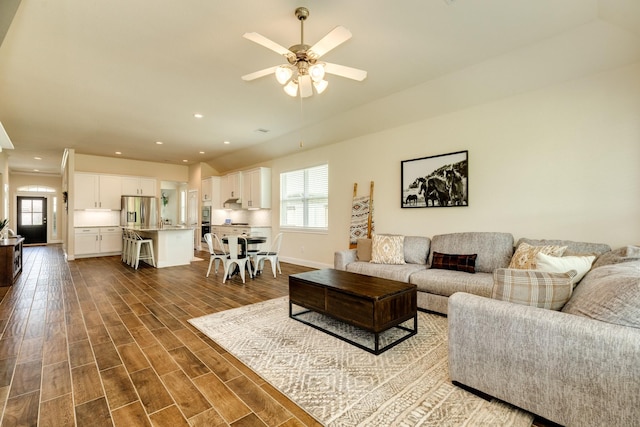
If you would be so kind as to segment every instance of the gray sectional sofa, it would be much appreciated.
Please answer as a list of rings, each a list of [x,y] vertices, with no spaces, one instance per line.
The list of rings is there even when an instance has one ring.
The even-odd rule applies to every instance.
[[[569,300],[560,312],[461,293],[453,294],[449,300],[449,370],[452,381],[493,396],[564,426],[640,426],[640,257],[627,262],[608,264],[598,261],[576,287]]]
[[[608,245],[558,240],[520,239],[515,246],[509,233],[455,233],[432,237],[405,237],[405,264],[395,265],[377,264],[358,258],[358,249],[335,252],[334,268],[414,283],[418,288],[418,307],[448,315],[449,333],[449,369],[452,382],[495,397],[559,424],[567,426],[636,426],[640,419],[640,247],[632,246],[612,251]],[[580,282],[573,281],[576,272],[554,273],[508,269],[515,248],[524,243],[533,246],[555,245],[566,246],[563,257],[591,254],[598,257]],[[530,296],[543,298],[556,291],[554,281],[565,280],[568,292],[558,311],[496,299],[501,277],[518,285],[531,286]],[[431,267],[435,252],[454,254],[477,254],[475,274]]]

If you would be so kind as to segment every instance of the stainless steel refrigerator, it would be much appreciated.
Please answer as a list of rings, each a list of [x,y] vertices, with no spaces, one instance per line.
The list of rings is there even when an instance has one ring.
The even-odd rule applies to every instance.
[[[145,196],[122,196],[121,201],[121,226],[136,227],[155,227],[158,223],[158,198]]]

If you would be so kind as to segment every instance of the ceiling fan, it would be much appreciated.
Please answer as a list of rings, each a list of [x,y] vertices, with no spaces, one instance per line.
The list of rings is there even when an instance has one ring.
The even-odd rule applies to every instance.
[[[311,47],[304,43],[304,21],[309,17],[309,9],[299,6],[294,12],[301,25],[301,39],[300,44],[293,45],[288,49],[255,32],[245,33],[243,37],[274,51],[285,57],[288,63],[271,67],[242,76],[242,80],[249,81],[274,73],[278,82],[284,86],[284,91],[293,98],[299,93],[302,98],[312,96],[314,87],[318,95],[328,87],[328,81],[324,79],[325,73],[331,74],[359,81],[365,80],[368,72],[346,66],[319,61],[320,57],[351,38],[352,34],[349,30],[341,26],[337,26]]]

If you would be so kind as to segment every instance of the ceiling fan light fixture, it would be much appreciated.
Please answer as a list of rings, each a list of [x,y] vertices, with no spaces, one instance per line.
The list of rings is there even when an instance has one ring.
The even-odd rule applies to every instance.
[[[284,86],[284,90],[286,94],[292,97],[296,97],[297,95],[298,89],[298,85],[295,81],[291,80]]]
[[[326,89],[328,85],[328,81],[324,80],[319,80],[321,81],[314,81],[313,84],[316,90],[317,94],[322,94]]]
[[[324,64],[319,64],[319,63],[314,65],[309,68],[309,74],[315,83],[323,80],[325,75]]]
[[[276,79],[281,85],[285,85],[291,78],[293,74],[293,70],[288,66],[284,65],[281,65],[276,69],[275,74]]]

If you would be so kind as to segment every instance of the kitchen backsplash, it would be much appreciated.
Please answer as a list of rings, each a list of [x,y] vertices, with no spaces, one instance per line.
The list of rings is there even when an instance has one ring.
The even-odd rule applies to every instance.
[[[120,211],[88,211],[76,210],[74,213],[74,226],[77,227],[102,226],[116,226],[120,225]]]
[[[225,223],[225,220],[229,218],[233,223],[247,223],[252,226],[271,226],[271,210],[235,210],[213,209],[211,223],[214,225],[220,225]]]

